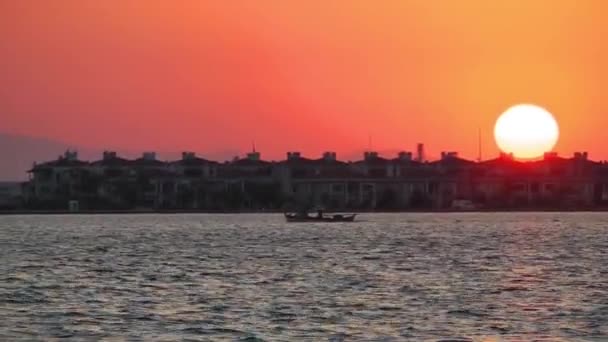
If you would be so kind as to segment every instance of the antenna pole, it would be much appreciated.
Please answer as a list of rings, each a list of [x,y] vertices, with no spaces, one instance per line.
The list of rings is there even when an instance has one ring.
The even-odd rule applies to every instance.
[[[482,160],[482,150],[481,133],[481,128],[478,128],[478,162],[481,162]]]

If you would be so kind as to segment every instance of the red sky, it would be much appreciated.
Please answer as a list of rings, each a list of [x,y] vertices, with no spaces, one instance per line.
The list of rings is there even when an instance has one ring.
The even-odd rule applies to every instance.
[[[433,156],[444,150],[457,150],[470,159],[477,156],[477,127],[482,128],[485,157],[497,154],[491,131],[498,115],[515,102],[537,103],[551,111],[560,122],[561,138],[556,150],[565,154],[587,149],[595,159],[608,159],[608,145],[604,143],[608,121],[608,97],[604,95],[608,71],[608,20],[608,1],[525,0],[497,1],[478,0],[412,1],[264,0],[255,1],[55,0],[0,0],[0,132],[46,137],[98,148],[213,151],[222,150],[248,150],[253,139],[266,158],[281,158],[288,149],[315,155],[326,149],[344,153],[366,149],[370,133],[375,150],[413,149],[417,142],[425,142]]]

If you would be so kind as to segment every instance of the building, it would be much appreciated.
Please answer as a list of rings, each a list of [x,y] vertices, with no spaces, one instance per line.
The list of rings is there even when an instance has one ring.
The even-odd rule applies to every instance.
[[[36,208],[59,209],[64,209],[69,201],[80,199],[86,197],[96,197],[96,191],[95,184],[89,181],[90,171],[90,163],[79,160],[77,152],[68,150],[54,161],[39,163],[35,163],[32,169],[28,171],[30,175],[30,180],[28,184],[26,198],[30,207]]]
[[[491,209],[526,208],[595,208],[608,206],[608,164],[590,161],[586,152],[575,153],[571,158],[564,158],[550,152],[541,161],[521,162],[504,153],[495,159],[478,162],[463,159],[455,152],[442,152],[440,160],[422,161],[423,147],[419,146],[416,155],[404,150],[391,159],[374,151],[365,152],[362,159],[348,162],[339,160],[335,152],[327,151],[317,158],[308,158],[296,151],[287,153],[285,160],[273,162],[263,160],[259,152],[253,151],[244,157],[221,163],[199,157],[193,152],[184,152],[178,161],[159,161],[154,152],[147,152],[132,160],[119,157],[115,152],[104,152],[101,159],[91,162],[79,160],[76,152],[68,151],[54,161],[35,164],[30,173],[30,179],[25,188],[25,201],[28,208],[66,209],[69,203],[78,202],[81,209],[176,209],[199,210],[277,210],[288,207],[321,206],[331,209],[385,210],[482,208]]]
[[[20,208],[23,204],[23,183],[19,182],[0,182],[0,209],[16,209]]]
[[[288,152],[286,160],[277,164],[283,195],[295,204],[302,203],[311,206],[315,205],[338,208],[344,208],[356,202],[357,198],[352,189],[353,183],[359,175],[348,163],[338,160],[335,152],[327,151],[320,158],[312,159],[302,157],[299,152]]]

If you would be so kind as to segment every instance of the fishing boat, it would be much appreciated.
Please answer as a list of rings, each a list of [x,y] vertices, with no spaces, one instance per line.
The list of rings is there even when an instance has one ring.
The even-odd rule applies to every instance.
[[[353,222],[357,214],[325,214],[320,211],[318,211],[316,215],[311,215],[307,213],[284,213],[287,222]]]

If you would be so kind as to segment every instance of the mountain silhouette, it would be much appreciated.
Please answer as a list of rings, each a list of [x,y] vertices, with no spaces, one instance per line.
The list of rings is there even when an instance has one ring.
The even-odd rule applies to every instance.
[[[28,176],[27,171],[32,167],[34,162],[43,162],[55,159],[69,149],[78,151],[80,160],[99,160],[104,150],[103,148],[80,146],[62,141],[38,137],[0,133],[0,181],[20,181],[27,180]],[[229,160],[240,153],[234,150],[225,150],[206,153],[201,152],[197,153],[202,157],[219,161]],[[181,151],[167,152],[159,151],[158,158],[162,160],[175,160],[181,158]],[[136,158],[141,156],[142,151],[117,150],[118,154],[127,158]]]
[[[30,169],[35,161],[43,161],[52,159],[63,153],[66,149],[74,147],[69,144],[64,142],[49,139],[8,134],[0,133],[0,159],[2,162],[0,165],[0,180],[11,181],[20,181],[28,179],[27,170]]]

